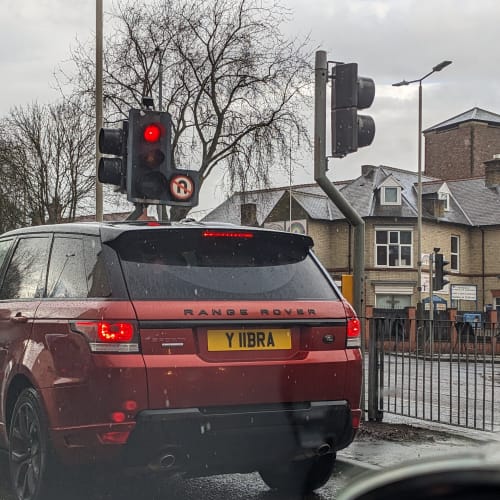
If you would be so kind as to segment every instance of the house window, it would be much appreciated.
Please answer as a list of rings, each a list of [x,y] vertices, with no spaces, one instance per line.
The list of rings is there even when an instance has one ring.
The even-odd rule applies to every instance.
[[[382,191],[383,195],[382,204],[387,205],[401,205],[400,194],[400,187],[383,187]]]
[[[380,229],[376,231],[376,266],[387,267],[412,267],[412,230],[403,229]]]
[[[389,309],[403,309],[407,307],[411,306],[411,295],[381,294],[376,294],[376,308]]]
[[[450,270],[455,271],[459,271],[459,236],[451,236],[451,247],[450,258],[451,256],[450,263]]]
[[[449,211],[449,193],[446,193],[443,192],[439,193],[439,198],[440,200],[444,200],[444,209],[445,211]]]

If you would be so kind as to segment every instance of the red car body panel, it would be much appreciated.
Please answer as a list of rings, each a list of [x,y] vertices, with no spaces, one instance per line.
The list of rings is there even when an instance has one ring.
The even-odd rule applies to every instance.
[[[147,372],[150,403],[150,408],[185,408],[196,406],[249,404],[281,401],[328,400],[347,399],[352,407],[358,407],[359,390],[346,394],[345,382],[348,370],[353,373],[348,377],[360,381],[360,362],[348,362],[345,347],[345,325],[316,327],[308,324],[292,326],[292,346],[291,350],[261,351],[212,352],[207,351],[207,332],[210,328],[210,321],[236,321],[243,325],[250,320],[257,330],[259,325],[271,328],[285,319],[294,321],[312,319],[332,320],[345,314],[342,302],[324,302],[300,301],[293,304],[280,302],[223,302],[206,303],[202,302],[173,302],[168,304],[153,302],[133,302],[141,322],[164,322],[164,328],[141,328],[141,339]],[[168,328],[168,321],[201,321],[200,326],[193,325],[190,329]],[[327,345],[320,341],[326,332],[334,334],[335,342]],[[316,384],[317,380],[328,381],[332,383]],[[309,371],[314,364],[314,372]]]
[[[167,447],[170,438],[192,440],[194,434],[189,426],[178,434],[176,429],[186,421],[195,428],[204,411],[217,411],[213,422],[220,427],[219,436],[240,429],[240,438],[249,441],[288,434],[287,440],[304,429],[314,448],[326,435],[333,446],[343,447],[350,443],[359,422],[362,356],[358,347],[348,348],[348,318],[356,317],[351,306],[340,297],[336,300],[220,300],[206,301],[106,299],[45,299],[0,302],[0,446],[7,446],[8,409],[12,410],[12,396],[18,383],[29,384],[39,392],[48,418],[49,430],[55,450],[64,463],[73,464],[119,460],[129,447],[142,461],[143,455],[134,451],[144,437],[145,446]],[[94,352],[87,334],[77,328],[79,322],[126,322],[134,327],[133,343],[137,352]],[[217,333],[240,337],[240,348],[223,350],[209,346],[209,337]],[[290,343],[275,348],[268,344],[276,330],[286,336]],[[283,453],[299,453],[293,448],[305,439],[300,438],[292,447],[285,445]],[[262,349],[247,345],[247,341],[263,342]],[[249,426],[245,419],[261,421],[260,426]],[[146,449],[143,460],[150,460]],[[315,420],[309,425],[309,413]]]
[[[133,430],[135,414],[145,409],[182,408],[273,403],[277,401],[287,402],[347,400],[352,409],[358,408],[361,377],[361,357],[358,349],[345,350],[345,325],[317,326],[307,324],[308,319],[332,320],[344,314],[342,302],[297,302],[292,309],[288,303],[276,302],[261,304],[253,302],[224,303],[182,302],[163,303],[141,302],[98,301],[52,302],[46,301],[38,307],[36,321],[18,370],[34,381],[41,390],[51,424],[53,439],[60,444],[61,456],[69,463],[85,462],[97,453],[108,461],[119,455],[119,446],[104,445],[99,438],[100,433]],[[292,327],[292,350],[210,353],[207,349],[207,320],[191,328],[168,328],[168,322],[197,320],[208,317],[222,320],[255,321],[270,328],[286,319],[306,321],[305,325]],[[94,354],[89,351],[87,339],[69,329],[70,319],[136,319],[141,317],[141,324],[160,322],[166,326],[159,328],[140,328],[141,354]],[[327,333],[333,333],[336,341],[326,346],[320,339]],[[125,412],[125,422],[113,422],[112,415],[116,412]],[[133,400],[136,406],[133,411],[124,411],[124,404]],[[180,347],[163,347],[165,343]]]
[[[14,301],[0,305],[0,372],[3,376],[0,380],[0,402],[5,401],[10,382],[16,373],[23,364],[23,356],[28,340],[30,337],[36,311],[40,303],[39,299],[31,301]],[[7,440],[4,409],[5,405],[0,405],[0,446],[6,446]]]

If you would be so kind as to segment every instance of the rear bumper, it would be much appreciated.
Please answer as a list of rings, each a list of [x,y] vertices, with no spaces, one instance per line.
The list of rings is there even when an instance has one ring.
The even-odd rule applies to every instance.
[[[320,402],[203,408],[148,410],[138,413],[136,425],[124,449],[125,466],[147,466],[166,472],[183,472],[194,475],[206,475],[230,472],[248,472],[286,460],[291,460],[339,450],[350,444],[354,436],[351,411],[346,401],[324,401]]]

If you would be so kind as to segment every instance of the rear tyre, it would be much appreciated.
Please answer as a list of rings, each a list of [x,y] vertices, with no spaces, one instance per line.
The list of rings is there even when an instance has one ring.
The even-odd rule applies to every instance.
[[[286,492],[290,492],[302,494],[307,494],[325,485],[330,478],[334,469],[336,456],[333,452],[325,455],[313,457],[308,459],[298,461],[294,461],[271,468],[262,469],[259,473],[266,485],[273,489]]]
[[[55,466],[48,433],[47,421],[39,395],[33,388],[27,388],[20,395],[14,407],[9,430],[9,466],[12,486],[17,499],[22,500],[50,500],[55,470]]]

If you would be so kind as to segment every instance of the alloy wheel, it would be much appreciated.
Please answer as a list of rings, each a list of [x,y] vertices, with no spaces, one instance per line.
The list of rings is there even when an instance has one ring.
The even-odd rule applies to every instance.
[[[14,489],[19,499],[30,500],[35,497],[36,491],[39,484],[42,459],[41,446],[40,423],[39,418],[36,411],[28,401],[26,401],[18,407],[13,417],[11,433],[10,454],[10,459],[11,475]]]

